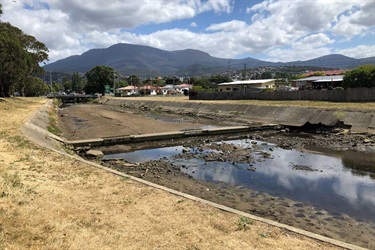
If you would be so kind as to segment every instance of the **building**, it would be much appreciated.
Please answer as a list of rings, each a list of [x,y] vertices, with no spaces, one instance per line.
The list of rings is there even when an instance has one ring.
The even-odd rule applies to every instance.
[[[183,94],[187,91],[189,91],[192,87],[192,85],[190,84],[182,84],[178,85],[166,85],[160,89],[162,89],[163,96],[164,95],[170,95],[179,94]]]
[[[275,79],[260,79],[258,80],[251,80],[237,81],[218,84],[218,91],[221,92],[244,91],[252,90],[255,91],[259,91],[263,89],[275,88]]]
[[[338,87],[341,87],[344,75],[332,75],[330,76],[315,76],[299,79],[292,81],[292,86],[295,87],[309,89],[326,89]]]
[[[127,87],[122,87],[117,89],[117,91],[121,92],[124,95],[133,95],[138,94],[138,87],[134,86],[125,86]]]

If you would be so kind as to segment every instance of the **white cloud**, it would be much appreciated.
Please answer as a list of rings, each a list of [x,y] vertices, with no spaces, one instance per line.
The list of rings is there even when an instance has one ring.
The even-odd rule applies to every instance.
[[[209,31],[231,31],[229,32],[237,31],[241,30],[246,29],[247,24],[245,22],[237,20],[231,20],[233,21],[223,23],[210,25],[206,30]]]
[[[371,27],[373,28],[375,25],[375,2],[371,0],[366,0],[353,7],[353,9],[349,12],[340,16],[338,21],[332,30],[335,34],[345,36],[343,37],[350,38],[357,35],[364,35],[371,31]]]
[[[95,29],[102,31],[115,28],[125,28],[130,29],[144,24],[155,23],[156,24],[191,18],[201,13],[209,11],[230,13],[232,4],[230,0],[211,0],[207,1],[195,0],[143,0],[131,1],[113,0],[109,2],[101,0],[92,0],[89,2],[78,0],[71,0],[69,1],[49,1],[50,6],[61,10],[68,14],[72,23],[82,31],[86,30]]]
[[[216,57],[233,58],[243,54],[268,56],[272,61],[281,61],[304,60],[332,53],[342,53],[352,57],[373,56],[374,46],[368,45],[355,45],[345,49],[335,50],[336,43],[344,37],[349,41],[352,37],[357,36],[374,36],[375,4],[372,0],[347,0],[343,1],[333,0],[328,1],[324,0],[308,1],[294,0],[292,5],[290,0],[268,0],[247,9],[248,15],[244,18],[236,15],[232,20],[220,23],[209,24],[201,22],[198,18],[206,12],[213,12],[217,15],[232,13],[234,5],[234,0],[150,0],[130,1],[112,0],[114,1],[94,0],[88,3],[80,0],[59,1],[53,0],[17,0],[16,2],[8,1],[3,3],[3,21],[8,21],[45,43],[50,50],[51,61],[67,57],[73,54],[78,54],[93,48],[103,48],[119,42],[147,45],[166,50],[176,50],[189,48],[202,50]],[[171,23],[175,21],[184,19],[188,20],[194,17],[189,26],[196,27],[196,21],[203,25],[209,25],[204,32],[196,33],[177,27],[166,30],[150,31],[146,34],[138,34],[131,31],[132,28],[148,24]],[[29,8],[23,7],[26,2]]]
[[[335,53],[342,54],[343,54],[350,57],[357,58],[375,57],[375,44],[373,45],[361,45],[351,48],[335,50]]]
[[[299,60],[307,60],[315,58],[324,55],[330,54],[331,50],[327,45],[334,43],[334,40],[330,39],[326,34],[321,33],[317,34],[313,34],[303,38],[296,42],[292,46],[285,48],[277,48],[269,50],[267,54],[270,56],[270,61],[280,61],[285,62]]]
[[[335,41],[331,39],[330,39],[328,35],[321,33],[317,34],[314,34],[306,37],[300,40],[299,42],[295,43],[294,47],[298,48],[299,47],[306,47],[306,46],[314,48],[324,46],[328,44],[331,44]]]

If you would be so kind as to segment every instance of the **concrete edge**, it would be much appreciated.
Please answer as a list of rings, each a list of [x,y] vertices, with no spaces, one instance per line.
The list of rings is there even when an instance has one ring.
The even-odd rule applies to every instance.
[[[44,145],[39,141],[34,139],[29,133],[25,133],[25,131],[30,130],[36,131],[49,139],[56,140],[60,142],[66,142],[63,138],[57,136],[44,129],[37,126],[32,123],[31,118],[29,118],[22,126],[21,131],[26,138],[35,143],[50,150],[94,167],[118,176],[133,180],[151,187],[156,188],[181,197],[205,204],[223,211],[231,213],[265,223],[295,233],[320,241],[351,250],[367,250],[365,248],[330,238],[304,230],[257,216],[247,213],[225,206],[194,196],[171,189],[145,180],[114,170],[84,159],[76,155],[72,155],[52,147]],[[46,105],[51,105],[47,103]]]

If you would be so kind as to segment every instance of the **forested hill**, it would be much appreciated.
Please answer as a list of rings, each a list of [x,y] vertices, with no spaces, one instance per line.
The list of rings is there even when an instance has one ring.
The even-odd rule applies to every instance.
[[[174,51],[167,51],[145,46],[119,43],[104,49],[93,49],[86,52],[81,55],[72,56],[47,65],[43,68],[47,71],[62,72],[78,72],[85,73],[97,65],[105,65],[113,68],[120,73],[124,75],[128,75],[133,74],[141,76],[176,75],[195,75],[224,72],[228,70],[228,66],[234,70],[243,68],[245,64],[249,68],[265,66],[281,66],[285,65],[306,66],[315,66],[325,68],[349,69],[364,64],[375,64],[375,57],[360,59],[356,59],[340,55],[329,55],[306,61],[299,61],[284,63],[276,63],[259,60],[251,58],[237,59],[228,59],[212,57],[207,53],[202,51],[189,49]]]

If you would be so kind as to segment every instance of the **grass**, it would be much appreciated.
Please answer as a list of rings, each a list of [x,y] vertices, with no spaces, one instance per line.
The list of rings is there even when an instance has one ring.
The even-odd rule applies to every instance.
[[[47,129],[49,132],[58,136],[61,134],[61,131],[58,126],[58,120],[57,107],[59,107],[61,103],[59,102],[62,102],[57,99],[54,99],[53,102],[54,103],[54,107],[50,109],[49,114],[49,123],[47,127]]]
[[[250,218],[242,216],[241,216],[236,223],[237,227],[237,231],[248,231],[246,230],[250,229],[250,225],[254,224],[253,223],[253,222]]]
[[[341,121],[343,120],[344,117],[345,119],[345,113],[342,111],[335,111],[334,116],[335,114],[335,118]]]
[[[23,184],[20,177],[17,173],[12,174],[8,174],[6,173],[2,175],[2,177],[4,180],[6,185],[10,186],[12,188],[22,188],[23,186]]]
[[[8,141],[14,144],[18,147],[23,148],[31,148],[32,144],[22,136],[18,135],[14,135],[16,136],[10,136],[8,137]]]

